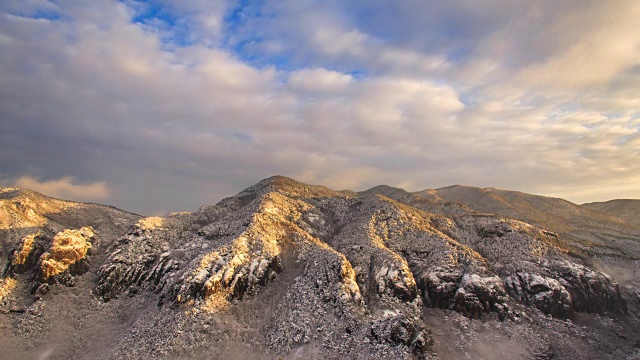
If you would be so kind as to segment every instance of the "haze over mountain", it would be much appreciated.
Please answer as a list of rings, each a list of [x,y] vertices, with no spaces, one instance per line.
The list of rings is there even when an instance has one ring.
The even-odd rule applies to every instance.
[[[413,193],[389,186],[378,186],[363,192],[338,191],[276,175],[214,205],[205,205],[195,212],[145,218],[110,207],[53,199],[29,190],[6,188],[0,189],[0,266],[0,344],[9,358],[83,359],[212,358],[258,358],[457,359],[467,357],[478,359],[573,359],[578,358],[637,359],[640,355],[637,339],[640,334],[640,229],[617,217],[563,200],[508,191],[457,186]],[[626,205],[624,213],[630,215],[634,208]]]

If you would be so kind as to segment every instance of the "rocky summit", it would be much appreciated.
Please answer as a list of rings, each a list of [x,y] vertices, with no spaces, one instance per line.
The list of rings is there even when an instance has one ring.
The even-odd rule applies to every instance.
[[[413,192],[382,185],[362,192],[336,191],[276,175],[214,205],[203,205],[197,212],[146,218],[111,207],[53,199],[29,190],[6,188],[0,190],[0,344],[6,359],[212,359],[298,359],[640,359],[640,243],[639,212],[625,201],[625,207],[593,204],[578,205],[562,200],[500,190],[457,186]]]

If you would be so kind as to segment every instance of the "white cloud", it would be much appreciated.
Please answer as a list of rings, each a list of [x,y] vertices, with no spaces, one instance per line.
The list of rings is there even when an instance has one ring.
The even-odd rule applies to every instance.
[[[543,37],[545,43],[565,43],[566,47],[557,49],[547,57],[524,68],[519,75],[523,82],[541,84],[545,86],[551,85],[562,88],[567,87],[573,88],[594,85],[607,84],[623,72],[637,65],[640,57],[640,35],[636,30],[640,13],[640,4],[636,1],[618,1],[614,2],[597,2],[558,16],[558,20],[550,26],[541,29],[539,36]]]
[[[30,189],[44,194],[50,196],[58,198],[88,201],[93,200],[105,200],[109,198],[111,194],[111,189],[107,186],[106,182],[98,182],[87,184],[76,184],[72,178],[68,176],[56,180],[44,181],[40,181],[31,177],[23,176],[14,181],[14,186],[26,189]]]
[[[320,68],[314,69],[303,69],[290,73],[287,84],[293,87],[292,91],[317,92],[322,92],[330,94],[335,93],[339,93],[345,90],[354,80],[352,76],[338,72]]]

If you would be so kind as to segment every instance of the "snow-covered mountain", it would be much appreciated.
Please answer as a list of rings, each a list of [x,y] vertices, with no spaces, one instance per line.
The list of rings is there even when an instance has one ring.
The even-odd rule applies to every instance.
[[[314,358],[395,359],[400,358],[455,359],[567,359],[584,358],[615,359],[640,357],[638,338],[640,327],[640,230],[615,216],[562,200],[500,190],[456,187],[412,193],[383,185],[361,192],[337,191],[277,176],[262,181],[215,205],[205,205],[195,212],[147,219],[110,207],[57,200],[24,189],[0,189],[0,222],[2,279],[0,283],[0,342],[10,358],[86,359],[209,358]]]

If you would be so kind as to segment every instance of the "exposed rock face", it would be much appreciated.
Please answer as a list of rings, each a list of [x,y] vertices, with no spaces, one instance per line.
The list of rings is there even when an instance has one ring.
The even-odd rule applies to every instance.
[[[20,249],[14,253],[13,258],[11,262],[12,266],[17,266],[24,265],[27,261],[28,258],[32,253],[34,249],[34,240],[36,236],[41,235],[38,233],[34,233],[36,234],[31,234],[26,236],[22,239],[22,243]]]
[[[16,285],[16,280],[10,277],[6,277],[8,278],[0,279],[0,303],[8,296],[9,296]]]
[[[534,306],[546,313],[561,318],[571,318],[574,314],[574,309],[572,297],[566,289],[558,280],[534,274],[526,273],[518,273],[514,276],[510,276],[505,279],[505,284],[508,291],[514,298],[523,303]]]
[[[34,281],[32,288],[36,289],[42,283],[62,283],[73,286],[73,276],[82,275],[89,267],[89,255],[92,247],[92,243],[95,239],[95,234],[92,227],[83,227],[79,229],[67,229],[58,233],[52,238],[45,235],[41,232],[34,233],[23,237],[19,245],[12,253],[4,271],[7,276],[19,276],[24,282]]]
[[[626,300],[622,297],[618,284],[605,274],[568,261],[559,261],[550,263],[543,263],[541,268],[549,277],[541,275],[528,273],[518,273],[514,276],[510,276],[505,279],[505,284],[510,293],[517,299],[526,304],[535,306],[544,312],[560,318],[572,318],[575,312],[589,312],[600,313],[608,311],[619,314],[627,312]]]
[[[506,303],[507,301],[506,294],[503,287],[502,282],[497,276],[485,277],[481,277],[476,274],[465,274],[462,279],[455,294],[454,301],[454,309],[469,317],[476,318],[480,317],[483,313],[494,312],[503,315],[507,309]]]
[[[92,246],[91,242],[95,236],[92,227],[84,227],[78,230],[66,230],[55,235],[52,243],[50,249],[41,256],[40,261],[40,275],[43,281],[48,281],[67,272],[72,275],[76,275],[85,271],[87,266],[87,256]]]
[[[29,269],[34,267],[44,250],[43,247],[43,243],[46,242],[46,238],[39,232],[24,236],[19,248],[13,254],[10,266],[14,273],[22,273]]]
[[[155,290],[156,286],[160,286],[161,277],[171,269],[177,269],[177,261],[171,258],[168,245],[150,236],[154,229],[148,227],[139,221],[128,234],[118,240],[116,244],[119,248],[110,255],[107,264],[101,267],[99,273],[99,281],[96,291],[104,300],[112,299],[124,292],[134,294],[143,289]]]
[[[70,286],[75,285],[75,276],[81,275],[87,271],[90,264],[89,255],[92,248],[92,243],[95,239],[95,234],[92,227],[83,227],[75,230],[67,229],[58,233],[52,238],[45,235],[40,231],[23,237],[15,250],[11,252],[9,257],[11,261],[7,261],[4,270],[5,284],[12,284],[11,288],[29,289],[29,293],[33,293],[36,299],[41,299],[49,290],[48,285],[58,283]],[[31,295],[25,296],[25,291],[20,291],[20,295],[14,301],[17,305],[31,302]]]
[[[579,312],[589,312],[600,313],[605,311],[609,311],[620,314],[627,311],[626,300],[622,298],[618,284],[609,276],[599,271],[590,269],[584,266],[565,261],[555,263],[551,263],[548,267],[552,275],[557,278],[562,286],[564,286],[571,296],[574,309]]]
[[[409,349],[412,355],[421,356],[427,350],[433,346],[433,340],[429,331],[420,323],[415,321],[415,318],[409,318],[404,314],[389,314],[372,322],[370,335],[372,339],[380,343],[388,343],[392,345],[401,344],[406,345]]]

